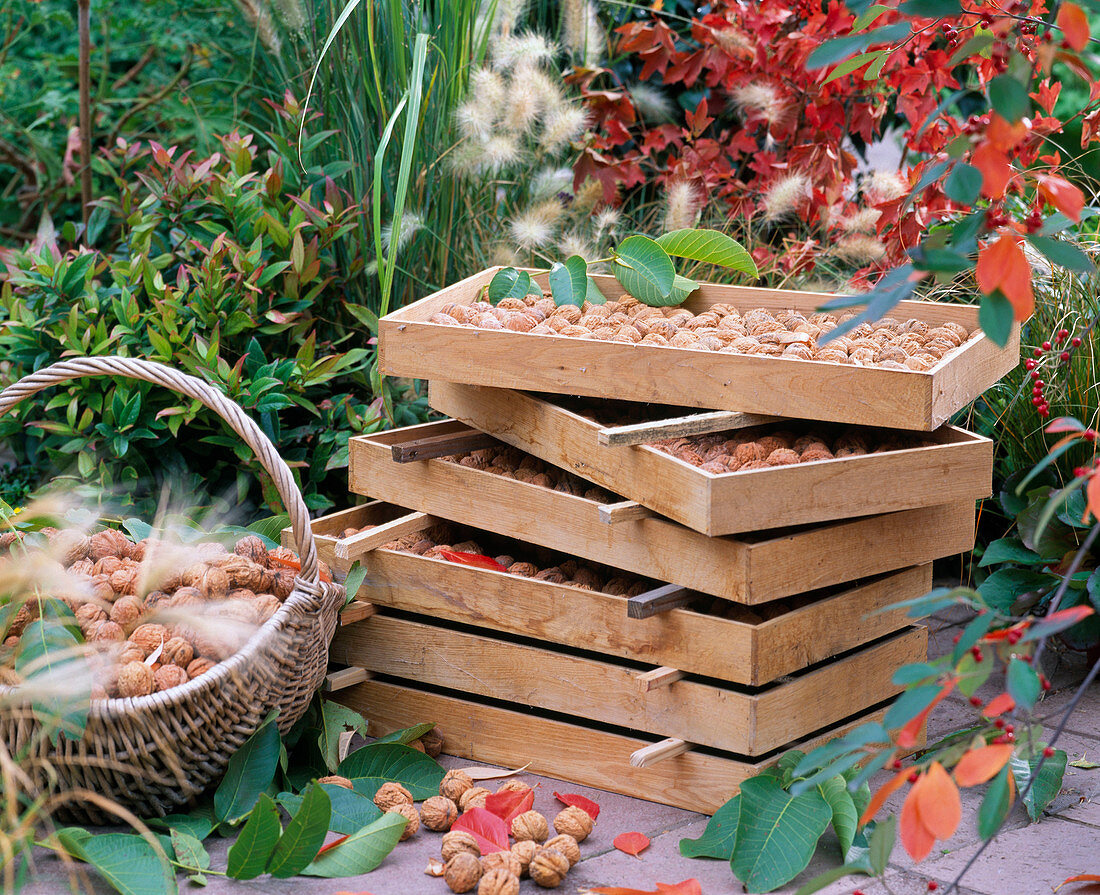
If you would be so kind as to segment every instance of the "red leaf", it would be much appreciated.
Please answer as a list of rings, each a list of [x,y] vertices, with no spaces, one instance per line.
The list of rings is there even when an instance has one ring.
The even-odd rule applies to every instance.
[[[1075,222],[1079,221],[1084,205],[1084,197],[1082,192],[1079,188],[1063,178],[1053,175],[1041,175],[1037,176],[1038,188],[1041,195],[1052,205]]]
[[[1085,516],[1086,520],[1090,512],[1096,519],[1100,520],[1100,476],[1093,472],[1086,487],[1087,504]]]
[[[968,751],[956,765],[953,772],[958,786],[967,787],[982,784],[993,778],[1011,758],[1014,748],[1011,744],[985,746]]]
[[[512,820],[516,817],[532,808],[534,799],[534,789],[528,789],[522,792],[506,790],[489,795],[486,799],[485,809],[504,820],[510,827]]]
[[[910,791],[903,805],[899,821],[899,838],[906,851],[915,862],[922,860],[930,853],[935,841],[935,837],[924,825],[921,820],[916,795],[916,785]]]
[[[1062,417],[1054,420],[1045,428],[1045,432],[1052,434],[1056,434],[1065,432],[1074,433],[1082,433],[1084,429],[1080,422],[1075,419],[1067,417]]]
[[[469,809],[455,821],[450,829],[464,831],[475,838],[483,855],[495,852],[509,850],[509,829],[504,820],[484,808],[475,807]]]
[[[1064,37],[1071,49],[1080,52],[1087,46],[1090,35],[1089,24],[1085,13],[1077,4],[1066,2],[1060,6],[1056,21],[1058,26],[1062,29]]]
[[[932,710],[954,689],[955,681],[950,681],[941,688],[940,693],[932,700],[930,704],[904,726],[899,733],[897,739],[897,745],[903,749],[909,749],[915,746],[920,732]]]
[[[448,561],[494,571],[506,572],[506,568],[490,557],[478,554],[454,551],[443,549],[439,551],[439,555]]]
[[[885,784],[873,795],[858,822],[861,827],[874,817],[884,804],[887,798],[903,785],[911,772],[907,769],[902,769],[889,781]]]
[[[639,832],[628,832],[621,834],[614,839],[612,844],[617,849],[625,853],[636,857],[650,845],[650,838]]]
[[[916,799],[918,813],[925,828],[937,839],[946,840],[954,834],[961,819],[961,799],[956,785],[939,762],[935,760],[914,786],[912,797]]]
[[[574,806],[580,808],[590,815],[594,823],[597,819],[601,809],[598,804],[591,800],[583,796],[576,794],[561,794],[555,791],[553,794],[557,800],[568,806]]]
[[[1080,605],[1059,610],[1046,616],[1042,622],[1059,622],[1069,620],[1073,625],[1092,615],[1095,611],[1091,606],[1083,605]]]
[[[1003,232],[997,240],[983,245],[979,251],[976,272],[978,283],[983,293],[990,294],[999,289],[1013,306],[1015,319],[1021,321],[1026,320],[1032,313],[1034,306],[1034,296],[1031,283],[1032,275],[1030,266],[1021,246],[1021,238],[1015,233]]]
[[[1008,184],[1012,177],[1014,172],[1007,155],[988,143],[984,143],[973,152],[971,159],[972,164],[979,169],[983,177],[983,183],[981,192],[984,197],[995,200],[1004,196]]]
[[[1007,693],[1002,693],[992,699],[982,711],[983,715],[991,718],[996,717],[1015,708],[1015,702],[1012,696]]]
[[[340,836],[325,844],[321,847],[317,853],[317,857],[332,849],[338,846],[348,839],[350,834]]]
[[[631,895],[702,895],[701,886],[697,879],[692,878],[676,884],[670,884],[656,883],[656,890],[644,890],[622,887],[604,887],[590,888],[585,891],[594,895]]]

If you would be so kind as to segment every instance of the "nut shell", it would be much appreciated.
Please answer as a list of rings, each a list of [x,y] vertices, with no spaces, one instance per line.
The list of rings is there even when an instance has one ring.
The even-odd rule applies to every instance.
[[[234,553],[251,561],[265,568],[269,566],[269,559],[267,547],[262,539],[254,535],[242,537],[234,546]]]
[[[194,657],[194,650],[190,642],[180,636],[173,636],[166,641],[160,657],[161,663],[175,665],[186,669]]]
[[[192,660],[187,667],[188,678],[192,680],[211,670],[217,663],[212,659],[205,657],[200,657]]]
[[[528,868],[531,861],[540,848],[539,844],[531,840],[523,840],[513,844],[511,851],[514,856],[518,859],[521,868],[520,877],[528,875]]]
[[[549,834],[549,828],[547,820],[543,815],[536,811],[531,810],[523,813],[514,818],[511,825],[511,834],[517,840],[532,840],[540,843],[546,840]]]
[[[529,875],[540,887],[555,888],[563,882],[570,867],[569,859],[559,851],[554,849],[542,848],[536,854],[530,863],[528,869]]]
[[[483,787],[474,787],[465,791],[459,799],[459,807],[464,812],[473,807],[479,807],[484,808],[488,797],[491,794],[489,790]]]
[[[576,839],[567,834],[559,834],[549,839],[545,842],[543,847],[547,849],[553,849],[562,853],[568,860],[571,867],[575,866],[580,860],[581,855],[579,845]]]
[[[157,624],[143,624],[134,629],[128,640],[142,649],[147,656],[170,639],[166,626]]]
[[[477,856],[467,852],[459,852],[446,861],[444,869],[444,880],[454,893],[465,893],[473,891],[482,876],[482,867]]]
[[[481,857],[482,868],[485,875],[494,870],[503,870],[518,879],[523,871],[523,867],[519,858],[510,851],[497,851]]]
[[[119,670],[117,681],[117,689],[119,697],[135,697],[147,695],[153,692],[154,684],[154,674],[151,668],[142,662],[130,662]]]
[[[412,837],[419,830],[420,824],[420,815],[414,804],[410,803],[401,803],[386,809],[386,813],[392,813],[399,814],[405,817],[408,822],[398,841],[404,841]]]
[[[477,890],[478,895],[518,895],[520,888],[520,881],[518,875],[502,868],[496,868],[484,873],[479,882]],[[511,854],[504,852],[500,854]]]
[[[455,831],[451,830],[443,835],[441,843],[441,855],[444,862],[448,862],[458,854],[467,853],[476,858],[480,858],[480,848],[473,836],[464,831]],[[480,862],[478,866],[480,871]]]
[[[318,784],[329,784],[352,790],[354,787],[350,779],[337,775],[323,777],[318,779]]]
[[[154,683],[156,691],[165,691],[181,685],[189,680],[186,670],[177,665],[171,664],[163,664],[154,673]]]
[[[421,809],[421,821],[427,829],[437,832],[444,832],[448,830],[458,817],[458,809],[453,800],[443,796],[433,796],[423,802]]]
[[[413,804],[412,794],[403,786],[395,782],[385,782],[376,793],[373,800],[377,807],[385,811],[402,804]]]
[[[553,824],[555,830],[560,834],[566,834],[572,836],[578,843],[583,841],[592,831],[594,824],[590,815],[582,809],[574,806],[569,806],[562,810],[556,817]]]

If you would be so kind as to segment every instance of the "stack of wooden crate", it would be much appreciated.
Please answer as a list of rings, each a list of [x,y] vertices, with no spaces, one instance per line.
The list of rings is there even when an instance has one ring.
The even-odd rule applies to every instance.
[[[315,522],[325,560],[343,571],[359,559],[367,568],[354,623],[342,626],[332,646],[337,697],[365,714],[378,735],[426,718],[438,722],[449,752],[697,810],[715,811],[739,784],[790,748],[820,742],[881,713],[900,688],[891,682],[898,666],[924,658],[928,634],[893,605],[931,589],[931,561],[971,549],[976,502],[991,490],[992,445],[987,439],[942,423],[1015,365],[1018,346],[999,350],[980,334],[924,373],[443,326],[427,321],[444,303],[475,301],[495,271],[487,271],[383,319],[380,336],[384,372],[430,380],[430,404],[453,419],[354,439],[350,457],[350,491],[374,500]],[[867,439],[908,431],[921,446],[752,471],[712,474],[649,445],[657,439],[757,424],[764,431],[810,419],[860,427]],[[646,582],[625,592],[514,574],[394,548],[397,539],[435,529],[443,520],[461,526],[453,537],[493,546],[484,552],[536,557],[554,568],[579,559]],[[577,475],[610,494],[564,492],[453,459],[503,443]],[[705,285],[688,300],[692,311],[720,301],[739,307],[814,309],[828,296]],[[977,328],[976,308],[908,302],[896,315]],[[609,277],[599,284],[609,298],[622,292]],[[624,425],[621,401],[635,402]]]

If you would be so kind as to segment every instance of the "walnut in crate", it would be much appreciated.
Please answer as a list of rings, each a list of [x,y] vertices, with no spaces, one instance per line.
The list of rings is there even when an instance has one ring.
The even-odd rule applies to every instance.
[[[165,643],[160,656],[160,661],[165,664],[171,664],[186,669],[194,657],[194,648],[189,641],[179,636],[172,636]]]
[[[259,536],[250,535],[241,538],[235,543],[234,553],[264,568],[269,567],[269,559],[268,550],[264,542]]]
[[[70,567],[75,563],[88,557],[91,547],[91,538],[80,531],[75,529],[65,529],[58,532],[52,540],[51,551],[60,558],[64,565]]]
[[[520,881],[518,875],[502,868],[496,868],[483,873],[478,885],[477,895],[518,895],[520,888]]]
[[[472,778],[462,770],[455,769],[447,772],[444,776],[440,786],[440,795],[444,796],[457,803],[465,792],[475,786]]]
[[[511,824],[511,834],[517,840],[532,840],[541,843],[549,836],[549,829],[547,819],[537,811],[531,810],[514,817]]]
[[[217,663],[212,659],[205,657],[199,657],[192,660],[187,667],[187,672],[189,680],[193,680],[214,668]]]
[[[104,576],[109,582],[110,576],[128,566],[123,559],[113,553],[96,560],[93,566],[92,572],[93,576]]]
[[[158,624],[143,624],[134,629],[128,638],[131,643],[142,649],[147,657],[164,644],[170,638],[166,626]]]
[[[87,642],[102,643],[121,643],[126,641],[126,634],[122,627],[113,621],[107,620],[92,624],[86,635]]]
[[[106,557],[111,556],[118,558],[128,558],[132,556],[134,548],[132,543],[122,532],[112,529],[105,529],[90,536],[87,554],[96,562]]]
[[[476,859],[480,858],[480,848],[477,842],[470,833],[463,831],[456,831],[452,830],[444,834],[441,843],[441,855],[444,862],[448,862],[457,855],[463,853],[468,853]]]
[[[376,793],[373,800],[377,807],[384,811],[401,804],[413,804],[412,794],[404,787],[396,782],[385,782]]]
[[[419,829],[420,823],[420,815],[415,805],[410,802],[404,802],[392,806],[385,810],[386,813],[394,813],[399,814],[407,819],[407,823],[400,837],[399,841],[405,841],[415,835]]]
[[[297,572],[291,569],[280,569],[275,571],[273,580],[265,576],[263,581],[265,592],[269,592],[281,600],[286,600],[290,595],[293,590],[295,582],[297,576]]]
[[[137,624],[143,614],[143,605],[135,596],[129,595],[120,597],[112,606],[109,614],[110,620],[115,622],[125,630],[132,630]]]
[[[445,855],[444,879],[451,890],[456,893],[467,893],[473,891],[482,876],[482,869],[478,856],[469,852],[463,851],[455,854],[447,860]]]
[[[541,846],[532,840],[521,840],[512,845],[511,852],[519,862],[521,870],[519,875],[522,877],[528,874],[528,868],[531,861]]]
[[[424,801],[421,808],[421,821],[427,829],[437,832],[446,832],[458,818],[458,811],[455,802],[444,796],[433,796]]]
[[[152,693],[155,685],[154,673],[151,667],[142,662],[131,662],[119,669],[116,686],[118,694],[122,698],[144,696]]]
[[[569,860],[560,852],[554,849],[542,848],[536,854],[529,864],[528,871],[529,875],[539,886],[547,888],[556,888],[563,882],[570,867]]]
[[[574,806],[568,806],[555,817],[553,824],[555,830],[560,834],[566,834],[572,836],[578,843],[583,841],[592,831],[594,823],[590,815],[582,809]]]
[[[256,613],[261,624],[269,619],[278,611],[282,604],[273,594],[257,594],[252,600]]]
[[[579,844],[575,838],[567,834],[559,834],[545,841],[543,848],[558,850],[568,859],[571,868],[580,861],[581,856]]]
[[[263,581],[264,567],[259,564],[239,555],[233,553],[207,560],[208,564],[225,572],[228,577],[230,589],[246,589],[254,593],[259,591]]]

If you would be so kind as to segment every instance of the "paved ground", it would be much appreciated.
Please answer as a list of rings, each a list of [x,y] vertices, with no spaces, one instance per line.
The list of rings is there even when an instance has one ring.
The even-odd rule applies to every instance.
[[[735,895],[744,891],[724,862],[682,859],[677,849],[680,838],[700,836],[708,818],[697,814],[530,775],[520,777],[537,786],[535,808],[551,816],[559,809],[551,793],[556,789],[584,793],[599,802],[603,810],[593,833],[582,845],[582,863],[572,870],[559,891],[573,895],[590,886],[626,886],[652,890],[655,882],[673,883],[692,876],[700,881],[704,895]],[[1051,892],[1064,878],[1081,873],[1100,873],[1100,771],[1069,768],[1063,789],[1040,824],[1029,825],[1021,807],[1014,810],[1001,834],[965,877],[961,895],[1037,895]],[[339,892],[380,895],[446,895],[449,891],[443,882],[423,874],[429,858],[438,856],[440,836],[423,830],[409,841],[400,844],[373,874],[344,880],[267,879],[238,884],[210,877],[209,893],[304,893],[332,895]],[[894,853],[884,886],[861,877],[848,877],[822,890],[827,895],[922,895],[933,880],[941,891],[958,873],[981,842],[974,827],[980,792],[964,791],[963,822],[948,847],[915,867],[899,847]],[[1071,761],[1083,758],[1100,761],[1100,686],[1094,686],[1071,720],[1060,746],[1068,751]],[[1054,724],[1083,674],[1083,666],[1059,659],[1047,668],[1055,687],[1040,706],[1044,715]],[[942,735],[970,717],[974,709],[961,700],[949,700],[931,717],[930,737]],[[67,891],[57,862],[47,857],[39,863],[39,878],[25,890],[34,895]],[[962,619],[948,615],[933,620],[930,653],[937,655],[948,649]],[[614,850],[611,843],[616,834],[633,830],[645,832],[653,845],[637,859]],[[835,842],[825,841],[808,870],[782,893],[793,893],[804,881],[838,863]],[[214,868],[224,868],[227,842],[209,842]],[[1100,892],[1100,886],[1063,889],[1063,895],[1082,895]],[[521,888],[524,893],[544,891],[526,880]],[[444,757],[447,767],[462,766],[469,762]],[[901,798],[895,797],[888,805],[897,812]],[[96,893],[111,891],[98,883]]]

